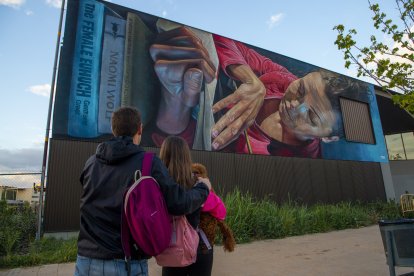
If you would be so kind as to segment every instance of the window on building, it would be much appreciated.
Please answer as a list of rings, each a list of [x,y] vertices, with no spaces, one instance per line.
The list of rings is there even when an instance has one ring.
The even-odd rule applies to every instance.
[[[395,134],[393,135],[387,135],[386,138],[387,149],[388,149],[389,160],[406,160],[406,158],[402,142],[401,135],[402,134]]]
[[[414,132],[409,132],[407,133],[388,135],[385,136],[387,147],[389,158],[391,160],[401,160],[414,159]]]
[[[375,138],[372,127],[369,105],[368,103],[352,100],[345,98],[340,98],[340,103],[343,120],[345,137],[348,141],[371,144],[375,144]]]
[[[17,191],[15,190],[3,190],[1,195],[1,199],[4,200],[16,200]]]
[[[411,133],[403,133],[402,136],[403,143],[407,159],[414,159],[414,132],[409,132]]]

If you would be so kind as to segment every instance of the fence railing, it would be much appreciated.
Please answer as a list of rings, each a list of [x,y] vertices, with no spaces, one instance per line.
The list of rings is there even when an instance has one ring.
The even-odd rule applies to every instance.
[[[0,173],[0,199],[6,199],[9,203],[18,202],[24,202],[33,203],[38,201],[39,195],[40,186],[40,182],[41,172],[8,172],[6,173]]]

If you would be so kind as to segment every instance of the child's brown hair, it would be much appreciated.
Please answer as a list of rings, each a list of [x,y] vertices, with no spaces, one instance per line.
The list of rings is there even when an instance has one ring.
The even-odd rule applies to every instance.
[[[208,177],[207,170],[205,166],[199,163],[193,163],[192,166],[192,173],[196,175],[201,177],[206,178]]]

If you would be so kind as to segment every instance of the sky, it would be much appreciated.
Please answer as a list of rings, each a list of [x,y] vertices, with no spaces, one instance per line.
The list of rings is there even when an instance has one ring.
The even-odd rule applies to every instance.
[[[371,21],[372,13],[368,7],[368,0],[315,0],[311,1],[301,0],[293,1],[271,0],[250,1],[222,0],[201,1],[179,0],[113,0],[114,3],[241,41],[345,75],[355,77],[356,69],[344,69],[343,55],[334,44],[337,33],[332,28],[338,24],[343,24],[348,28],[358,29],[357,41],[362,45],[368,45],[370,34],[378,34],[377,39],[390,44],[390,38],[376,32]],[[0,173],[20,171],[40,172],[41,168],[49,102],[61,4],[61,0],[0,0],[0,113]],[[397,12],[394,0],[379,0],[380,7],[389,15],[395,16]]]

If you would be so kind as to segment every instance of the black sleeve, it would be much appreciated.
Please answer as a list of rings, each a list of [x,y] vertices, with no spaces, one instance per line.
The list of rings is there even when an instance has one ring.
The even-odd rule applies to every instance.
[[[199,183],[195,185],[191,190],[187,190],[183,187],[175,182],[169,174],[166,167],[158,157],[154,156],[152,164],[152,170],[151,174],[156,180],[160,186],[162,192],[166,201],[167,207],[170,214],[175,215],[183,215],[192,213],[198,209],[206,200],[209,193],[208,187],[203,183]]]
[[[82,188],[84,184],[84,179],[86,174],[90,171],[90,168],[95,160],[95,155],[94,155],[90,157],[89,158],[85,163],[84,167],[79,178]]]

